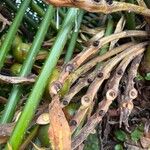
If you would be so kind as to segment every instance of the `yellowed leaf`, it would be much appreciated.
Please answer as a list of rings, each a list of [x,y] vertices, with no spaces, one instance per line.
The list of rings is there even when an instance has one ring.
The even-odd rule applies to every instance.
[[[56,96],[51,103],[49,107],[49,111],[50,123],[49,130],[48,132],[51,145],[53,150],[71,150],[71,134],[69,125],[67,121],[60,105],[59,97],[57,96]]]

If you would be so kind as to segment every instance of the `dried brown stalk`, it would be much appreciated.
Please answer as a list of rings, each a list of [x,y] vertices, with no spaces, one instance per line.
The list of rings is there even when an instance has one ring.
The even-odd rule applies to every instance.
[[[128,123],[128,118],[131,113],[132,110],[134,106],[133,105],[133,101],[137,96],[137,91],[134,86],[135,83],[134,80],[137,74],[138,68],[141,61],[143,55],[140,55],[136,57],[133,61],[129,70],[125,91],[123,95],[121,95],[121,99],[119,100],[120,110],[120,128],[123,122],[127,128],[129,126]]]
[[[132,42],[125,44],[124,44],[108,52],[107,53],[102,55],[103,56],[98,56],[82,66],[78,69],[72,74],[71,74],[69,78],[72,83],[74,83],[75,80],[80,77],[80,75],[85,73],[91,69],[93,67],[99,62],[101,62],[106,59],[120,52],[133,45],[135,43],[130,43]],[[71,100],[75,95],[77,93],[83,88],[89,85],[94,79],[96,75],[96,71],[93,71],[92,73],[87,76],[86,76],[83,78],[79,79],[79,81],[72,87],[71,88],[67,94],[68,95],[65,95],[62,101],[62,107],[66,106],[67,105],[68,105]]]
[[[65,65],[60,75],[58,80],[52,84],[51,89],[50,87],[51,92],[49,92],[53,95],[57,94],[58,92],[62,87],[64,83],[70,74],[70,73],[74,72],[77,68],[91,56],[98,52],[98,50],[104,46],[106,44],[117,39],[128,37],[135,36],[145,37],[149,35],[148,33],[144,31],[131,30],[129,31],[125,31],[108,36],[103,38],[98,41],[93,42],[93,45],[92,45],[84,51],[80,53],[73,59],[69,63]]]
[[[143,43],[138,44],[127,49],[110,60],[106,63],[102,69],[98,71],[97,76],[91,84],[88,89],[86,94],[82,97],[81,101],[81,105],[77,112],[71,121],[72,122],[76,122],[76,124],[71,126],[72,133],[75,130],[85,116],[86,112],[87,114],[88,109],[93,101],[94,98],[104,80],[108,79],[109,76],[111,71],[122,59],[128,55],[131,55],[132,57],[131,56],[132,60],[135,55],[135,51],[138,55],[138,50],[140,53],[147,44],[148,44],[147,42],[143,42]],[[129,61],[130,63],[130,58],[127,62]]]
[[[136,53],[129,54],[131,55],[125,57],[121,62],[117,68],[113,76],[110,80],[108,84],[108,89],[106,93],[106,99],[111,100],[113,100],[117,98],[119,91],[119,87],[120,81],[122,77],[123,76],[126,69],[130,62],[135,58],[137,54],[141,53],[141,51],[143,52],[145,49],[142,49],[142,50],[138,52],[139,53],[134,54]]]
[[[147,8],[147,7],[144,1],[142,0],[137,0],[137,1],[139,5],[144,7]]]
[[[45,0],[48,2],[56,6],[64,6],[75,7],[83,9],[90,12],[96,12],[100,13],[109,14],[115,12],[122,11],[135,12],[135,13],[150,17],[150,10],[141,6],[136,5],[128,3],[123,2],[119,2],[110,0],[99,0],[101,1],[93,0]]]
[[[89,85],[88,81],[84,78],[80,78],[82,79],[78,79],[80,80],[72,87],[71,88],[67,94],[68,95],[65,95],[62,101],[61,106],[64,107],[69,104],[72,98],[83,88]]]
[[[80,77],[81,74],[84,74],[95,66],[96,66],[96,64],[101,62],[121,52],[127,48],[135,44],[136,43],[129,42],[131,43],[127,43],[113,49],[114,50],[109,51],[106,53],[100,56],[98,56],[89,61],[85,64],[83,65],[75,71],[72,73],[71,73],[69,78],[72,82],[73,84],[75,80],[76,82],[76,79]]]
[[[99,108],[98,108],[96,113],[90,117],[88,121],[82,129],[81,128],[80,134],[75,137],[72,141],[72,148],[73,150],[81,144],[86,138],[89,134],[90,133],[94,132],[93,131],[93,130],[101,120],[102,118],[101,116],[102,114],[99,115]]]
[[[89,73],[88,73],[87,77],[86,75],[78,80],[78,81],[75,85],[71,87],[69,92],[65,95],[62,101],[62,107],[63,107],[69,104],[71,100],[79,91],[85,87],[89,86],[93,81],[95,78],[97,74],[97,67],[95,70]],[[99,68],[103,66],[104,65],[105,65],[103,62]],[[106,64],[108,63],[106,62],[105,62]]]
[[[147,8],[147,6],[143,0],[137,0],[138,4],[143,7]],[[147,23],[150,25],[150,18],[148,17],[144,17]]]
[[[103,31],[101,32],[105,32],[103,27],[99,27],[93,28],[88,27],[85,25],[81,25],[81,31],[79,32],[83,33],[87,33],[91,35],[92,36],[96,36],[97,34],[97,37],[101,36],[101,33],[99,32]]]
[[[143,43],[138,44],[127,49],[110,60],[106,66],[98,72],[97,76],[88,89],[87,93],[86,94],[82,99],[81,101],[83,106],[87,107],[93,99],[99,88],[104,80],[108,78],[109,76],[110,71],[112,70],[114,66],[126,56],[137,50],[138,50],[144,47],[148,44],[147,42],[143,42]],[[87,102],[87,98],[89,99],[88,104]]]
[[[87,46],[90,46],[93,42],[98,40],[102,38],[104,36],[105,30],[103,30],[93,36],[87,43]]]
[[[27,84],[35,82],[35,77],[14,77],[2,75],[0,73],[0,82],[8,83],[15,84],[22,84],[20,83],[24,84]]]
[[[72,149],[74,149],[84,141],[87,137],[94,129],[102,119],[104,115],[105,115],[113,101],[114,101],[118,94],[119,93],[114,93],[113,89],[114,90],[118,89],[119,83],[122,77],[122,74],[121,74],[118,79],[118,72],[121,68],[123,73],[124,72],[127,66],[133,58],[142,53],[146,49],[142,48],[136,53],[136,55],[134,51],[133,53],[128,55],[121,63],[119,66],[119,68],[117,68],[116,73],[112,81],[111,82],[112,84],[110,85],[109,85],[111,88],[106,92],[106,97],[100,102],[96,113],[92,116],[81,130],[80,134],[75,137],[72,142]],[[110,86],[113,84],[115,84],[112,87]]]

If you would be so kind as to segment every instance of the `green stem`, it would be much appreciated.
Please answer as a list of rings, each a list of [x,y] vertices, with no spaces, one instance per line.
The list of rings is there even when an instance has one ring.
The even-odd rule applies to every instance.
[[[107,27],[106,28],[105,35],[103,36],[108,36],[112,34],[113,33],[114,23],[112,18],[111,15],[108,19]],[[99,54],[102,55],[108,51],[109,45],[110,44],[107,44],[101,49]]]
[[[26,10],[27,9],[29,5],[31,0],[24,0],[21,5],[19,10],[12,24],[9,29],[7,35],[6,33],[6,37],[0,49],[0,70],[3,67],[6,56],[8,52],[9,51],[14,38],[21,23]]]
[[[76,43],[78,36],[80,28],[81,23],[83,18],[84,12],[85,11],[81,10],[80,11],[77,22],[78,28],[77,26],[77,31],[73,31],[71,38],[69,42],[69,45],[66,53],[65,60],[65,64],[66,62],[67,64],[68,60],[69,62],[72,57],[74,49],[76,45]]]
[[[27,58],[23,64],[21,71],[19,75],[22,76],[26,76],[31,72],[32,66],[35,60],[35,58],[39,51],[45,36],[48,30],[48,28],[50,24],[50,20],[52,19],[52,16],[54,12],[53,6],[49,7],[45,15],[38,31],[36,35],[32,45],[27,55]],[[1,119],[1,123],[6,123],[11,121],[15,111],[16,106],[20,98],[21,94],[21,86],[19,85],[14,85],[10,95],[8,99],[8,102],[6,106],[3,114]]]
[[[127,13],[126,11],[126,15],[127,23],[126,21],[127,25],[127,28],[130,30],[134,30],[136,27],[135,14],[136,13],[130,12]],[[128,2],[134,4],[134,0],[128,0]]]
[[[29,135],[28,135],[23,143],[20,148],[21,150],[25,150],[30,143],[37,134],[38,128],[39,130],[39,125],[35,126],[30,132]]]
[[[36,21],[34,21],[29,17],[25,14],[24,17],[25,19],[32,27],[37,28],[38,28],[38,27],[37,23],[34,22]],[[17,8],[13,3],[11,0],[4,0],[9,7],[14,11],[17,12],[18,9]]]
[[[8,142],[12,147],[13,150],[17,150],[19,147],[22,141],[29,124],[31,121],[35,113],[40,101],[46,86],[50,75],[52,74],[52,72],[56,65],[64,47],[66,43],[68,35],[70,32],[72,28],[74,19],[77,14],[77,9],[75,8],[70,8],[66,16],[62,26],[58,34],[54,44],[52,48],[51,52],[48,57],[42,70],[40,75],[35,84],[29,97],[21,115],[13,132]]]
[[[38,3],[37,5],[33,0],[31,2],[31,7],[33,11],[37,13],[40,17],[43,17],[45,13],[45,12],[39,5],[38,7]]]

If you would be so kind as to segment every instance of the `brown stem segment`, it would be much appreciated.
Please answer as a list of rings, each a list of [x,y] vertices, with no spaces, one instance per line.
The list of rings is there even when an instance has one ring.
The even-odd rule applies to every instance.
[[[129,126],[128,123],[128,118],[131,113],[132,110],[134,106],[133,104],[133,100],[137,97],[137,91],[134,86],[135,83],[134,80],[137,74],[138,68],[140,63],[143,56],[144,55],[140,55],[136,57],[133,61],[129,69],[127,80],[127,82],[124,93],[121,97],[120,101],[119,99],[120,113],[120,128],[123,122],[127,128]]]
[[[128,3],[123,2],[119,2],[110,0],[111,1],[101,0],[70,0],[45,0],[48,2],[54,5],[59,7],[64,6],[75,7],[83,9],[90,12],[94,12],[108,14],[115,12],[122,11],[136,12],[135,13],[150,17],[150,10],[144,7]]]
[[[61,106],[64,107],[69,104],[72,98],[83,88],[89,85],[88,81],[84,78],[80,78],[82,79],[78,79],[80,80],[72,87],[71,88],[67,94],[68,95],[65,95],[62,101]]]
[[[146,49],[144,48],[142,49],[141,50],[136,52],[136,53],[137,54],[133,53],[125,57],[121,62],[115,71],[115,74],[114,72],[112,79],[111,77],[110,81],[107,82],[107,89],[108,89],[106,93],[106,99],[111,100],[112,100],[116,99],[119,93],[119,85],[122,78],[127,67],[132,60],[138,55]]]
[[[100,56],[98,56],[89,61],[85,64],[83,65],[71,74],[70,75],[69,79],[73,81],[71,82],[74,83],[81,74],[84,74],[95,66],[96,66],[96,64],[106,60],[107,59],[123,51],[131,46],[135,44],[136,43],[131,42],[121,45],[120,46],[115,48]]]
[[[108,78],[110,72],[117,63],[119,63],[119,61],[120,61],[126,56],[137,50],[138,50],[144,47],[148,44],[147,42],[145,43],[146,42],[138,44],[134,46],[131,46],[133,47],[127,49],[110,60],[106,66],[98,72],[97,76],[88,89],[87,93],[86,95],[82,97],[81,104],[83,100],[84,102],[84,98],[88,97],[90,100],[91,102],[94,98],[94,97],[98,90],[104,80]],[[90,105],[90,102],[89,103]]]
[[[106,44],[117,39],[128,37],[135,36],[145,37],[149,35],[148,33],[144,31],[131,30],[129,31],[125,31],[108,36],[103,38],[98,41],[96,41],[86,50],[80,53],[73,59],[69,63],[65,65],[60,75],[58,80],[52,84],[51,88],[51,92],[49,92],[53,95],[57,94],[58,92],[62,87],[62,86],[70,74],[71,73],[73,72],[84,62],[92,55],[96,54],[100,48],[101,48]]]
[[[35,76],[33,77],[18,77],[12,76],[14,77],[2,75],[0,73],[0,81],[1,83],[14,84],[28,84],[36,82],[35,81]]]
[[[143,42],[143,43],[138,44],[127,49],[110,60],[104,66],[99,72],[98,70],[97,76],[91,84],[88,89],[86,94],[81,98],[81,105],[77,112],[73,118],[72,120],[76,121],[76,125],[75,126],[71,126],[71,131],[74,132],[77,127],[85,116],[87,112],[89,107],[92,103],[96,94],[98,91],[98,90],[102,84],[104,80],[106,80],[108,78],[111,71],[114,67],[115,66],[125,57],[129,55],[131,55],[127,60],[125,59],[121,65],[123,65],[124,69],[125,69],[130,61],[138,54],[144,51],[144,47],[148,44],[147,42]],[[116,94],[114,89],[112,89],[108,91],[106,95],[106,99],[111,100],[111,101],[115,99],[116,98],[118,93],[117,92]],[[108,97],[110,98],[111,96],[111,99],[108,99]],[[135,53],[136,51],[136,55]]]
[[[70,90],[64,97],[62,101],[62,107],[64,107],[69,104],[71,100],[79,91],[85,87],[89,86],[93,81],[95,79],[97,72],[97,67],[95,70],[87,74],[89,75],[85,76],[84,77],[79,79],[77,83],[73,86],[72,86]],[[105,64],[101,65],[102,66]],[[67,105],[64,105],[65,104]]]
[[[116,97],[116,94],[114,97],[114,94],[110,94],[110,88],[106,93],[106,97],[100,102],[96,113],[91,117],[90,118],[83,128],[81,130],[80,134],[75,137],[72,142],[72,149],[74,149],[84,141],[87,137],[94,129],[102,119],[108,110],[110,106]],[[118,69],[116,71],[117,73],[119,68],[120,69],[121,65],[123,70],[124,72],[125,70],[125,69],[132,59],[143,52],[146,49],[142,48],[135,54],[137,55],[134,55],[135,52],[132,53],[132,55],[128,55],[122,62]],[[108,97],[108,91],[110,95],[110,97]],[[119,86],[118,82],[117,85],[118,86]],[[119,81],[121,79],[120,77]],[[113,83],[113,80],[112,81]],[[115,85],[114,86],[115,88]]]

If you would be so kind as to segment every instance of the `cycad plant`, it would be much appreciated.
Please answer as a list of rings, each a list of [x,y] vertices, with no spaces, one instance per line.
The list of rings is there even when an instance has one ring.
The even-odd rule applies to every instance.
[[[149,136],[148,120],[149,112],[147,116],[141,117],[140,111],[149,109],[149,87],[148,83],[150,71],[149,52],[150,54],[149,41],[150,10],[148,0],[128,0],[128,2],[107,0],[49,0],[45,1],[37,0],[2,0],[0,7],[0,15],[1,27],[0,34],[1,38],[0,45],[0,67],[1,71],[0,76],[1,86],[0,84],[1,96],[0,137],[1,149],[23,150],[24,149],[51,149],[55,150],[90,149],[96,150],[103,149],[125,149],[131,147],[131,149],[137,148],[141,149],[148,148],[150,143],[144,143],[145,140],[150,141]],[[134,123],[135,119],[139,120],[137,124]]]

